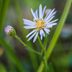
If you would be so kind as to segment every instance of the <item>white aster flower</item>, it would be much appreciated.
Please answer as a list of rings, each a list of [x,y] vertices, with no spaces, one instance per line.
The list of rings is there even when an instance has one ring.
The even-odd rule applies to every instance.
[[[56,13],[55,9],[50,9],[46,10],[46,5],[42,10],[42,6],[40,3],[39,10],[38,9],[34,12],[31,8],[31,12],[33,16],[33,21],[27,20],[28,19],[23,19],[25,25],[24,28],[27,29],[31,29],[32,31],[26,36],[28,39],[28,41],[32,39],[33,39],[33,42],[35,42],[38,36],[39,35],[42,41],[43,37],[45,37],[45,34],[49,34],[50,30],[50,28],[51,28],[58,23],[55,22],[59,19],[52,20],[54,19],[52,18],[54,18]]]

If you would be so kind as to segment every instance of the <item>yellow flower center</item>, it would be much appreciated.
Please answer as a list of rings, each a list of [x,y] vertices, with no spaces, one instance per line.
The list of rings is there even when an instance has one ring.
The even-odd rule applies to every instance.
[[[37,28],[40,29],[44,28],[44,25],[46,23],[42,20],[37,20],[36,23]]]

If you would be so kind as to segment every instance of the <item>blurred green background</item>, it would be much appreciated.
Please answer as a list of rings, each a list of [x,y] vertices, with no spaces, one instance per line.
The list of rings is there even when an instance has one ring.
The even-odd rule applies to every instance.
[[[21,43],[17,41],[17,40],[6,35],[4,31],[5,26],[10,25],[14,27],[16,31],[18,36],[24,41],[27,43],[29,42],[26,42],[26,38],[25,37],[27,33],[25,29],[24,31],[23,25],[24,27],[22,19],[23,19],[23,18],[32,20],[32,15],[30,10],[32,7],[35,11],[39,6],[41,4],[42,4],[43,8],[46,4],[47,8],[53,9],[54,7],[57,11],[56,18],[60,19],[61,15],[65,5],[66,1],[67,0],[0,0],[0,72],[35,72],[35,70],[37,70],[39,63],[40,65],[40,60],[37,55],[35,56],[31,53],[30,52],[30,56],[28,52]],[[64,26],[57,43],[49,60],[49,72],[72,72],[72,6],[71,8],[66,21]],[[49,36],[48,37],[48,45],[54,33],[56,27],[55,27],[53,28],[52,28]],[[33,45],[33,46],[37,51],[36,46],[38,45],[34,44]]]

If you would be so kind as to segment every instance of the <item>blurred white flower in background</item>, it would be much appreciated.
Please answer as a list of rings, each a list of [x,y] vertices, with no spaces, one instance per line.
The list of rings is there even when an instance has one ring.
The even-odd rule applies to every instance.
[[[32,39],[33,39],[33,42],[35,42],[38,36],[39,35],[42,41],[43,37],[45,37],[45,34],[49,34],[50,30],[50,28],[51,28],[58,23],[55,22],[59,19],[52,20],[54,19],[52,18],[54,18],[56,13],[55,9],[47,9],[46,11],[46,5],[42,10],[42,6],[40,3],[39,10],[38,9],[34,12],[31,8],[31,12],[33,16],[33,21],[27,20],[28,19],[23,19],[25,25],[24,28],[27,29],[31,29],[32,31],[26,36],[28,39],[28,41]]]

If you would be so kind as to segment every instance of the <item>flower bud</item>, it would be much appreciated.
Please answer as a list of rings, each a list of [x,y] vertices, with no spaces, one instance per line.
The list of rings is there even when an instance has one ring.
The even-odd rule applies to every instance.
[[[12,26],[9,25],[5,27],[5,33],[10,36],[15,36],[16,35],[16,31],[15,30]]]

